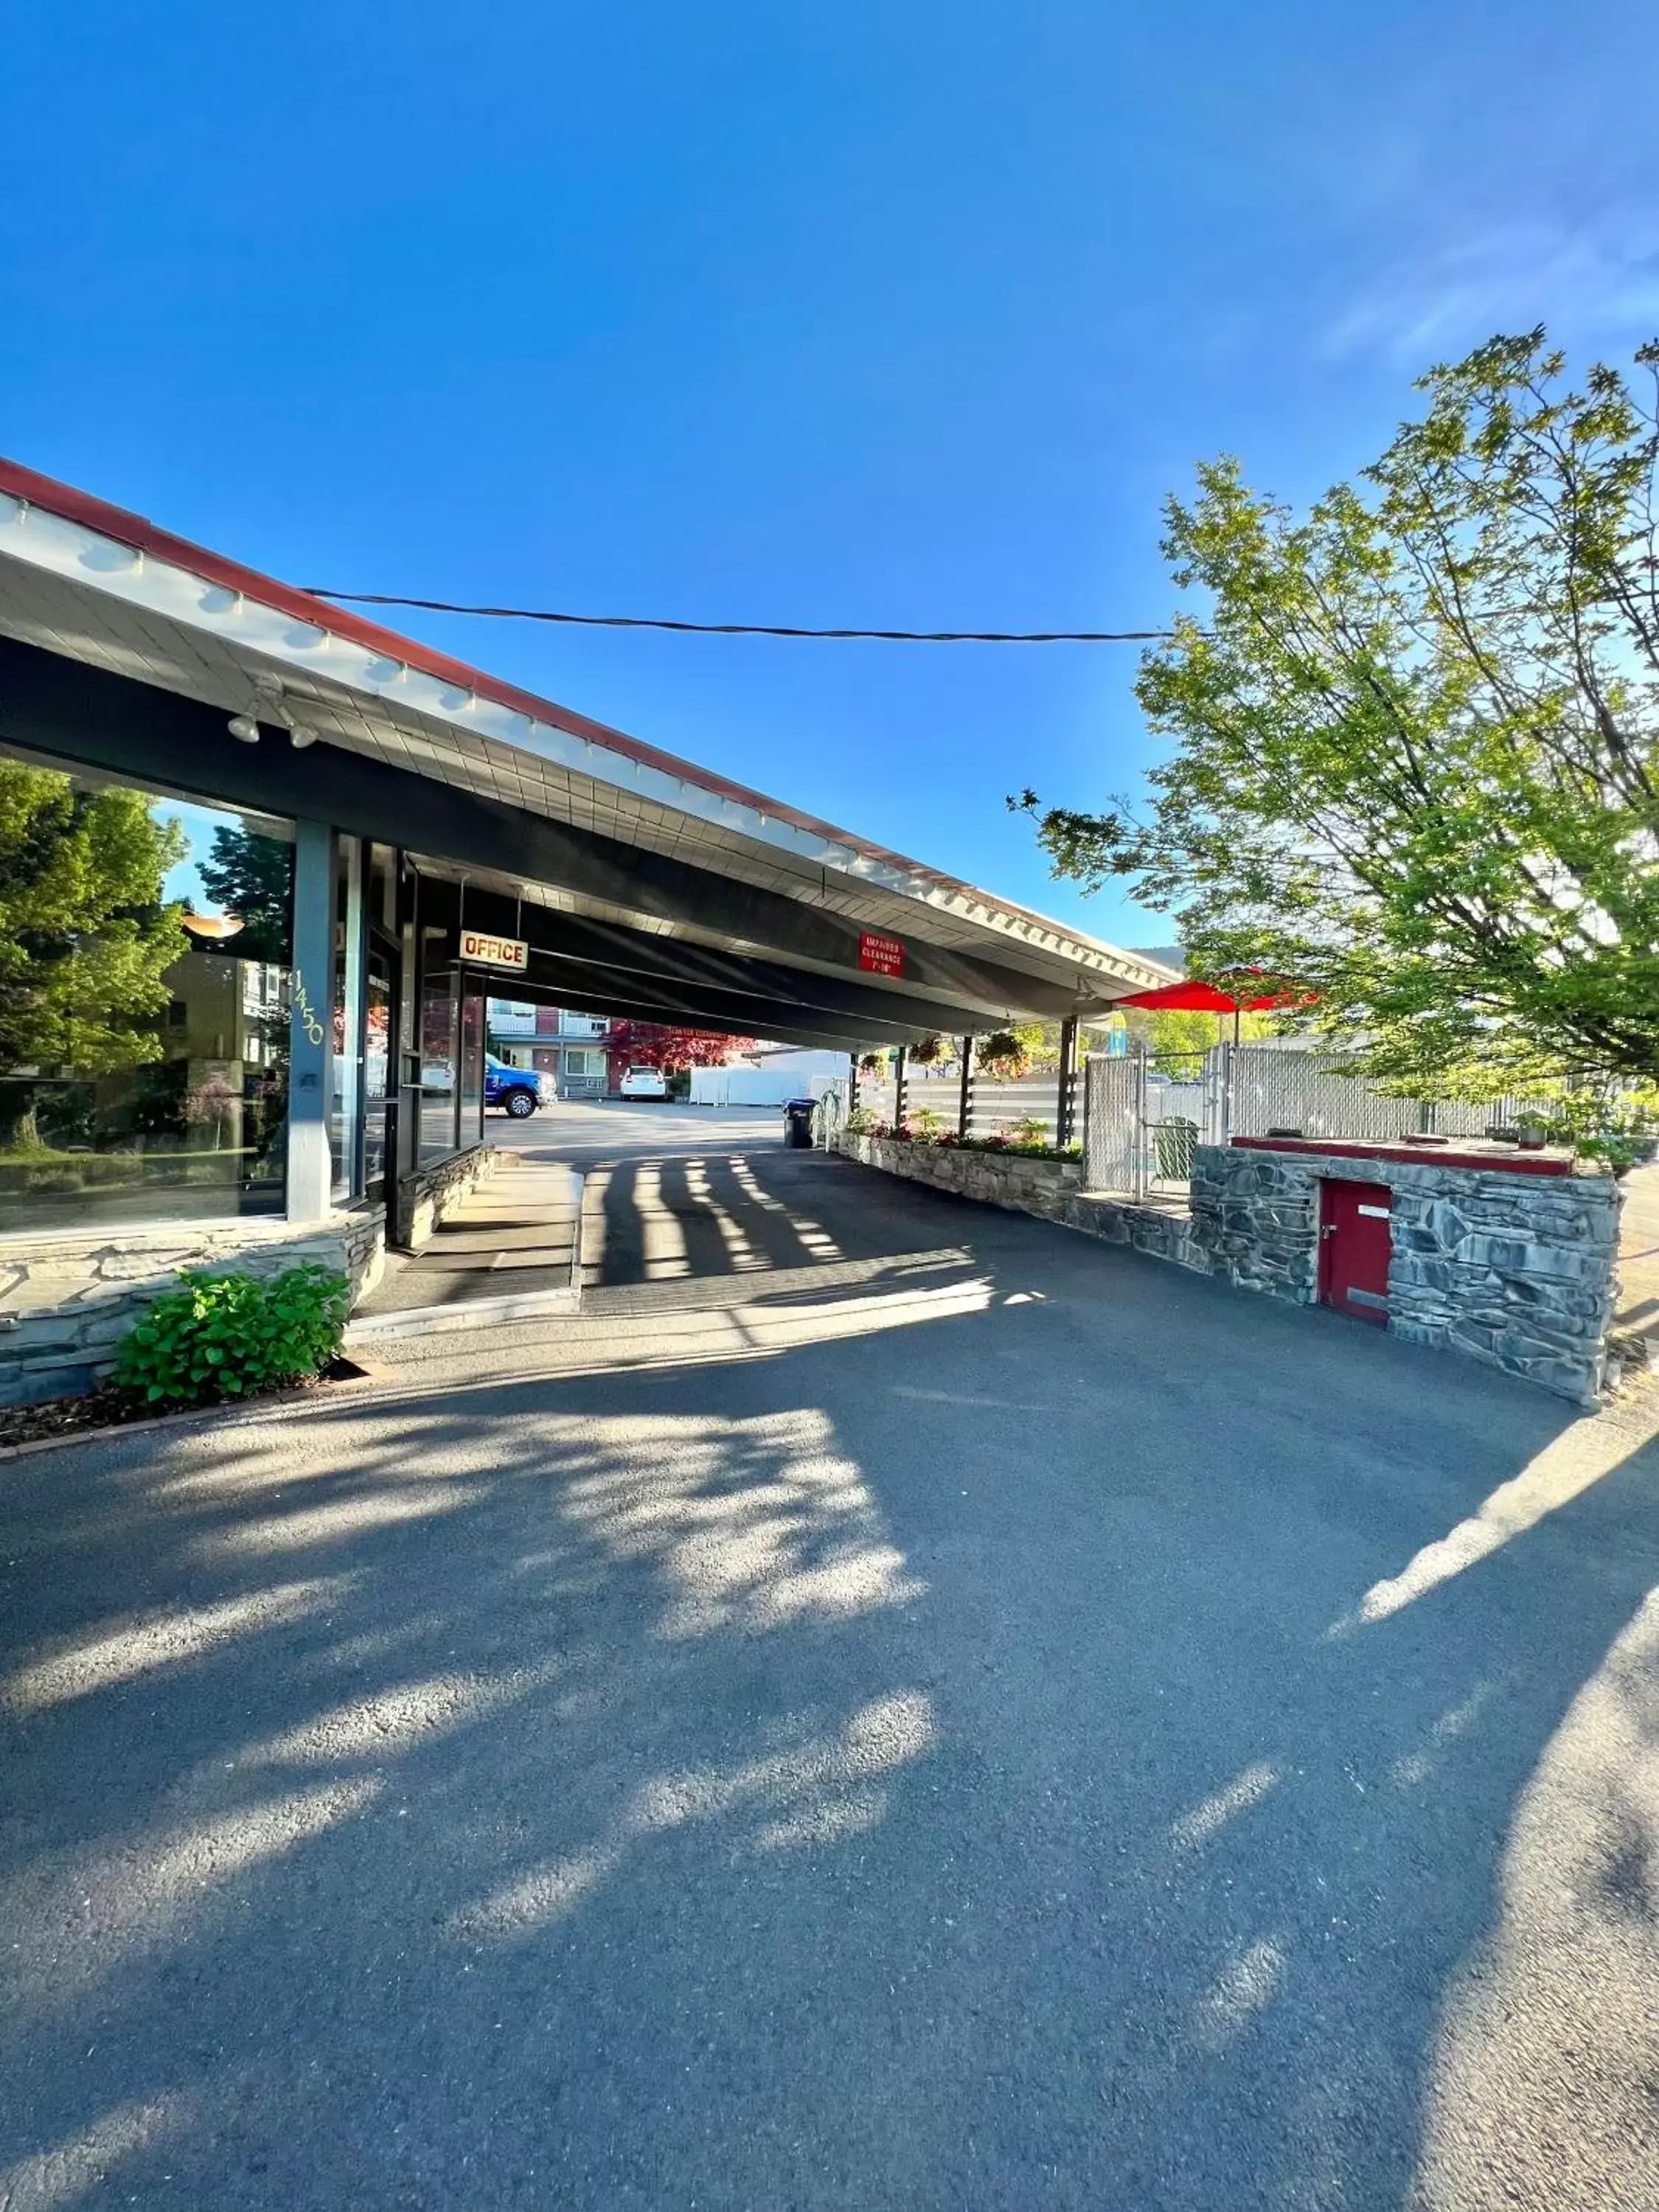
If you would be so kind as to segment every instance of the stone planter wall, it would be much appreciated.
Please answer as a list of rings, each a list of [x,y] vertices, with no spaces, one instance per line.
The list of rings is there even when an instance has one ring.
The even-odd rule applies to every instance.
[[[1065,1219],[1067,1206],[1082,1186],[1083,1163],[938,1146],[842,1133],[836,1142],[839,1151],[862,1164],[973,1200],[1057,1221]]]
[[[1200,1272],[1210,1272],[1209,1257],[1193,1240],[1185,1213],[1083,1191],[1084,1162],[1042,1159],[842,1134],[837,1139],[837,1150],[859,1162],[961,1196],[1027,1213]]]
[[[111,1370],[114,1346],[152,1297],[173,1287],[180,1270],[240,1271],[267,1277],[301,1262],[314,1261],[349,1276],[356,1298],[378,1280],[384,1254],[384,1212],[377,1206],[335,1214],[312,1224],[259,1218],[195,1226],[186,1222],[131,1230],[108,1229],[0,1245],[0,1406],[79,1394],[94,1387]]]
[[[111,1370],[115,1346],[151,1297],[172,1287],[181,1270],[237,1270],[265,1276],[304,1261],[315,1261],[348,1276],[354,1304],[373,1289],[385,1267],[385,1209],[364,1205],[304,1224],[262,1217],[199,1225],[185,1222],[126,1230],[112,1227],[39,1238],[0,1241],[0,1406],[79,1394],[95,1387]],[[502,1155],[482,1145],[405,1180],[416,1238],[423,1242],[445,1212],[496,1166]]]
[[[1393,1255],[1388,1280],[1389,1329],[1411,1341],[1459,1351],[1586,1406],[1598,1402],[1607,1377],[1607,1336],[1615,1303],[1620,1189],[1607,1175],[1547,1176],[1406,1160],[1200,1146],[1192,1183],[1192,1237],[1210,1256],[1212,1269],[1234,1285],[1303,1304],[1318,1298],[1319,1182],[1337,1179],[1384,1184],[1393,1191]]]

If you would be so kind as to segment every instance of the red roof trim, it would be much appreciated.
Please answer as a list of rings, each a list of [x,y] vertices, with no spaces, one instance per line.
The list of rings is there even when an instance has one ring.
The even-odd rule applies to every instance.
[[[353,613],[173,535],[128,511],[0,456],[0,490],[76,524],[370,650],[393,658],[439,681],[468,689],[495,703],[556,726],[639,763],[906,872],[989,907],[1054,930],[1054,923],[963,882],[699,767]]]

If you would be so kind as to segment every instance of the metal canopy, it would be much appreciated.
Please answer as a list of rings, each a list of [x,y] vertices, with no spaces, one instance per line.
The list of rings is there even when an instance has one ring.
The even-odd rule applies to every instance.
[[[1177,980],[1161,964],[1073,932],[301,593],[14,464],[0,461],[0,732],[14,741],[283,814],[313,812],[348,830],[406,846],[485,895],[546,918],[524,931],[556,967],[561,1002],[611,1012],[660,1006],[663,1018],[815,1042],[899,1041],[939,1029],[982,1029],[1012,1018],[1099,1013],[1123,995]],[[902,975],[874,974],[860,963],[864,932],[897,938],[903,948]],[[256,719],[263,740],[246,746],[228,733],[230,714]],[[296,723],[320,741],[296,754],[288,732]]]

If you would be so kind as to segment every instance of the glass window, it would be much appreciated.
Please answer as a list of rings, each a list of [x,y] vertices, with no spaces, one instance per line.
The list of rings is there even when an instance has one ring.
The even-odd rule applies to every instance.
[[[337,842],[333,933],[332,1052],[329,1120],[333,1196],[347,1200],[362,1189],[359,1165],[360,1106],[363,1084],[363,957],[365,931],[362,845],[356,838],[341,836]]]
[[[385,1172],[386,1110],[391,1078],[390,1063],[392,1008],[392,960],[383,947],[371,945],[365,959],[363,1084],[365,1108],[363,1131],[365,1188],[372,1193],[382,1182]]]
[[[291,823],[135,787],[118,778],[0,746],[0,1233],[31,1232],[282,1211],[284,1194],[293,865]]]
[[[459,1142],[470,1147],[482,1141],[483,1102],[484,1000],[481,993],[469,992],[462,1001],[461,1040],[461,1089]]]
[[[427,956],[421,987],[420,1025],[421,1097],[419,1158],[423,1164],[443,1158],[457,1149],[458,971],[446,953],[452,939],[447,929],[425,929],[422,933]]]
[[[580,1079],[603,1077],[605,1072],[605,1055],[603,1051],[580,1048],[569,1048],[564,1053],[566,1073],[568,1077]]]

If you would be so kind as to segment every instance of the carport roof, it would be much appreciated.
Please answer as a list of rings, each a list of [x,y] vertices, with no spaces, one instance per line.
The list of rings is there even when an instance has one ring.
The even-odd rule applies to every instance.
[[[987,958],[1098,1002],[1176,980],[1164,964],[1090,937],[764,795],[160,529],[147,520],[15,463],[0,459],[0,632],[217,708],[273,721],[273,697],[331,744],[605,837],[684,860],[841,915],[857,926]]]

